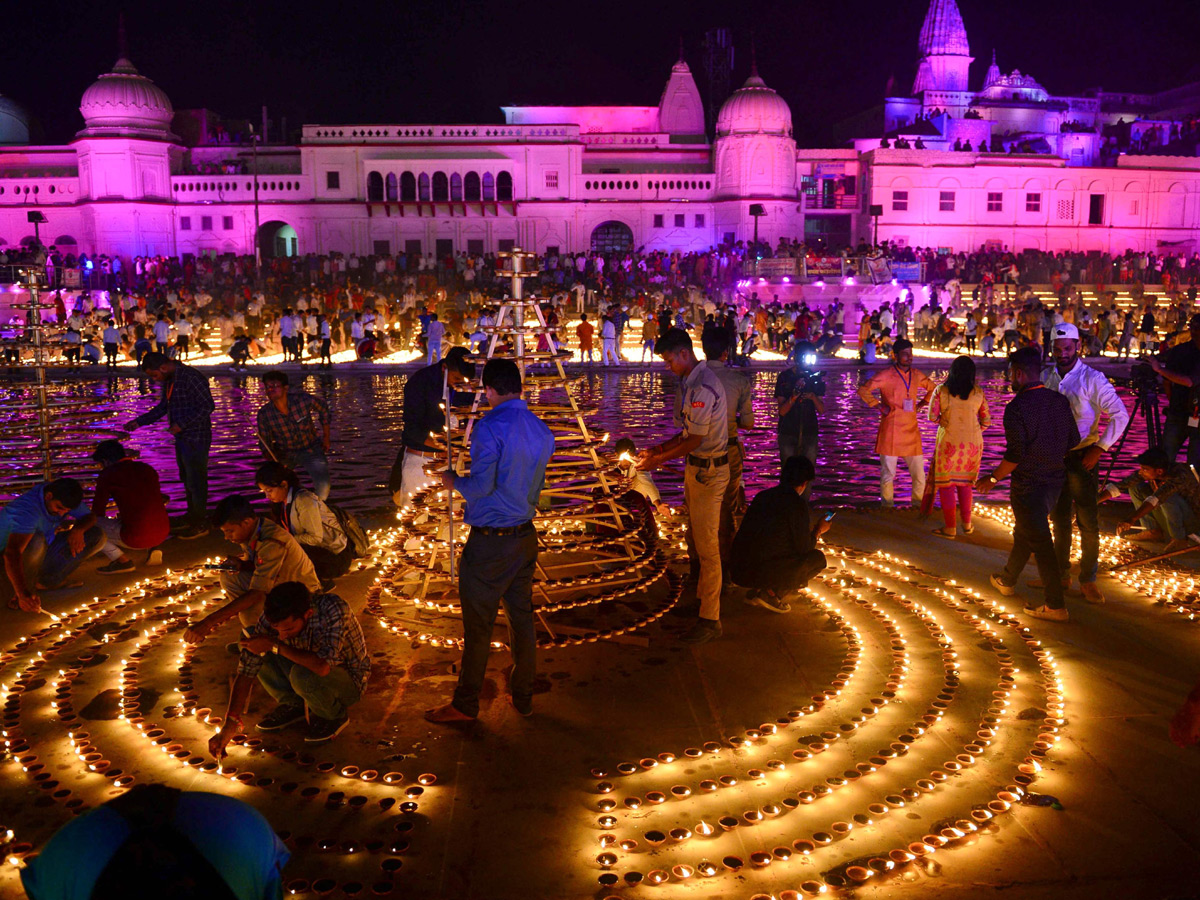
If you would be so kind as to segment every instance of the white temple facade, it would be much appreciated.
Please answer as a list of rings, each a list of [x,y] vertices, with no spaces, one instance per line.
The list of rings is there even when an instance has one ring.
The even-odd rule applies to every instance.
[[[83,127],[66,146],[30,146],[27,118],[19,106],[0,96],[0,245],[33,241],[32,211],[46,216],[39,237],[64,252],[152,255],[215,254],[410,253],[494,252],[516,246],[536,250],[638,249],[701,250],[738,240],[795,238],[837,249],[873,236],[917,246],[968,248],[991,242],[1011,247],[1120,251],[1185,245],[1200,227],[1200,169],[1193,140],[1189,154],[1152,155],[1159,138],[1163,149],[1188,144],[1179,124],[1200,113],[1200,85],[1149,95],[1094,91],[1083,97],[1054,97],[1029,74],[1002,72],[995,60],[977,79],[962,13],[954,0],[932,0],[916,41],[919,56],[911,95],[885,99],[881,134],[861,137],[838,149],[796,148],[790,107],[756,72],[724,101],[710,137],[697,84],[682,57],[672,66],[657,106],[503,106],[503,124],[305,124],[298,145],[256,144],[219,133],[203,110],[176,113],[167,94],[123,57],[84,92],[79,107]],[[1126,155],[1115,145],[1114,130],[1137,143],[1142,155]]]

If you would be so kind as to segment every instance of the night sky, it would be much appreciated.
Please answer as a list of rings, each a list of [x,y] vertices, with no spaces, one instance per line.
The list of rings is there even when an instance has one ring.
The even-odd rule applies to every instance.
[[[748,74],[752,31],[761,75],[790,103],[800,146],[828,143],[831,125],[880,102],[890,75],[905,92],[913,76],[918,32],[928,3],[921,0],[783,3],[612,0],[604,4],[528,2],[483,4],[451,0],[392,0],[386,3],[156,3],[8,3],[3,11],[4,51],[0,56],[0,92],[24,105],[34,118],[35,141],[66,142],[83,125],[76,106],[83,90],[115,61],[118,11],[125,10],[131,58],[141,71],[166,90],[176,109],[207,107],[228,118],[258,117],[263,103],[276,123],[284,116],[291,131],[303,124],[499,122],[503,104],[657,104],[681,37],[703,98],[709,100],[700,46],[707,28],[732,27],[737,51],[733,82],[738,87]],[[1055,95],[1101,86],[1111,90],[1157,90],[1200,79],[1200,61],[1194,52],[1200,9],[1192,0],[1140,0],[1136,3],[1071,3],[1060,0],[959,0],[974,56],[972,87],[979,85],[995,45],[1001,68],[1034,75]]]

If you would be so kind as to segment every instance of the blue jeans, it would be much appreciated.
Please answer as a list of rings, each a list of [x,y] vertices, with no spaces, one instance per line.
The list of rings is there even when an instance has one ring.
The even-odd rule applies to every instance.
[[[338,720],[345,716],[349,707],[358,701],[361,695],[356,684],[345,668],[333,667],[328,675],[322,676],[279,655],[268,653],[259,671],[258,679],[268,693],[281,705],[301,706],[306,703],[311,714],[325,720]]]
[[[781,467],[790,458],[798,455],[806,457],[815,465],[817,456],[818,434],[815,430],[810,433],[806,432],[798,435],[778,433],[779,454]]]
[[[40,584],[50,589],[60,586],[86,560],[101,550],[106,541],[105,534],[99,526],[93,526],[84,533],[84,545],[79,554],[71,556],[66,532],[57,534],[48,545],[41,533],[35,533],[26,547],[22,559],[27,586],[31,590],[36,590],[35,585]]]
[[[1186,418],[1169,417],[1163,421],[1163,434],[1162,449],[1166,452],[1168,459],[1174,462],[1185,440],[1188,442],[1187,464],[1200,466],[1200,435],[1197,430],[1188,427]]]
[[[208,502],[208,470],[209,442],[197,444],[184,443],[177,440],[175,446],[176,457],[180,478],[185,490],[187,507],[187,520],[191,525],[200,526],[205,524]]]
[[[1049,522],[1050,513],[1055,507],[1062,489],[1061,483],[1030,485],[1014,485],[1010,497],[1015,523],[1013,531],[1013,544],[1008,561],[1001,575],[1002,582],[1011,586],[1016,584],[1031,555],[1035,557],[1039,576],[1044,585],[1045,605],[1052,609],[1063,609],[1065,605],[1061,576]]]
[[[1185,499],[1179,494],[1173,494],[1154,507],[1149,514],[1139,521],[1147,530],[1156,530],[1165,534],[1172,540],[1186,539],[1188,534],[1200,530],[1200,524],[1195,513]],[[1152,493],[1150,485],[1139,479],[1130,485],[1129,494],[1135,508],[1139,508]]]
[[[303,469],[309,476],[313,484],[313,491],[320,499],[325,500],[330,492],[330,480],[328,460],[322,451],[305,451],[289,455],[287,462],[288,466],[293,469]]]
[[[1081,464],[1082,452],[1074,451],[1068,454],[1066,461],[1066,480],[1052,515],[1054,542],[1060,573],[1069,573],[1074,520],[1079,524],[1081,551],[1079,580],[1081,584],[1094,582],[1097,576],[1099,547],[1098,480],[1099,465],[1088,472]]]

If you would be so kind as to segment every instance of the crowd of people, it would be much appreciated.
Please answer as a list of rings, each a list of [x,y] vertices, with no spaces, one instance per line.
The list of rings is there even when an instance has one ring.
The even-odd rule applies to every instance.
[[[94,450],[101,472],[90,507],[79,482],[67,477],[36,486],[0,510],[0,529],[11,609],[40,612],[40,592],[63,587],[85,559],[102,551],[109,561],[97,574],[131,573],[144,552],[146,565],[158,565],[166,538],[195,539],[215,526],[239,551],[218,566],[223,603],[190,623],[183,640],[196,644],[236,618],[240,631],[228,707],[208,749],[219,760],[245,724],[243,717],[255,683],[274,701],[253,727],[279,733],[304,721],[307,744],[325,743],[342,732],[371,675],[371,658],[362,626],[335,584],[367,550],[367,538],[354,518],[328,501],[330,412],[319,399],[292,389],[286,372],[269,371],[256,431],[265,455],[254,482],[268,506],[258,509],[246,493],[228,496],[208,510],[207,474],[213,404],[205,376],[155,349],[141,363],[163,390],[159,404],[127,425],[130,431],[165,419],[175,444],[189,512],[180,522],[169,522],[156,471],[116,439],[103,440]],[[1174,461],[1187,440],[1189,459],[1200,454],[1200,430],[1193,424],[1200,381],[1199,313],[1189,320],[1189,339],[1156,356],[1153,365],[1172,385],[1164,443],[1137,456],[1139,471],[1119,483],[1100,484],[1100,459],[1120,442],[1130,416],[1108,379],[1086,363],[1079,326],[1066,320],[1052,323],[1048,356],[1037,341],[1017,346],[1007,359],[1013,396],[1003,410],[1004,455],[990,474],[981,474],[985,432],[993,419],[970,356],[958,355],[941,385],[913,366],[912,343],[901,336],[890,345],[889,365],[871,375],[857,391],[862,403],[881,412],[877,441],[882,506],[894,505],[897,464],[903,458],[911,481],[911,505],[927,516],[940,501],[942,523],[933,533],[948,540],[973,533],[973,499],[1007,480],[1015,524],[1007,563],[989,578],[999,595],[1012,596],[1032,555],[1043,599],[1025,606],[1025,615],[1051,622],[1067,622],[1073,529],[1080,529],[1079,587],[1085,602],[1104,603],[1098,577],[1099,503],[1128,492],[1136,509],[1116,529],[1138,541],[1168,541],[1165,553],[1196,547],[1200,489],[1190,468]],[[730,361],[740,341],[733,318],[701,329],[702,359],[687,328],[649,316],[657,329],[642,336],[677,379],[674,407],[677,434],[639,452],[628,438],[615,445],[614,460],[628,476],[627,504],[644,497],[645,509],[663,508],[651,473],[673,460],[682,460],[691,588],[675,612],[693,620],[680,640],[698,645],[722,638],[721,613],[731,587],[744,590],[744,601],[780,615],[827,563],[821,544],[835,515],[811,506],[825,391],[812,341],[796,340],[791,364],[775,379],[780,482],[746,501],[741,433],[755,426],[751,377]],[[431,483],[462,495],[470,533],[459,558],[458,587],[464,624],[461,663],[453,696],[424,714],[432,724],[467,724],[478,718],[495,622],[504,608],[513,663],[506,699],[519,716],[532,716],[536,659],[533,588],[539,552],[535,523],[555,436],[524,402],[522,373],[510,359],[492,358],[482,367],[481,382],[488,409],[471,432],[469,474],[437,473],[443,426],[470,395],[458,391],[476,376],[468,348],[457,345],[411,376],[405,386],[402,446],[391,479],[394,503],[402,507]],[[176,810],[209,802],[202,797],[153,787],[73,822],[75,840],[103,827],[116,836],[117,860],[129,840],[144,841],[147,816],[172,829]],[[287,857],[254,814],[231,807],[192,820],[193,829],[218,812],[244,831],[243,851],[258,854],[257,879],[275,879]],[[1172,722],[1171,737],[1183,746],[1200,738],[1199,685]],[[53,843],[23,877],[33,896],[51,896],[58,874],[46,862],[63,850]],[[928,471],[918,419],[923,413],[938,424]]]

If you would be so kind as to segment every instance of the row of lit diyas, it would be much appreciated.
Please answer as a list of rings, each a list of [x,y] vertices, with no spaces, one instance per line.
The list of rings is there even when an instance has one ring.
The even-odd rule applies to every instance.
[[[798,888],[775,895],[782,898],[821,894],[829,887],[865,882],[968,837],[1019,801],[1041,767],[1040,761],[1055,743],[1063,720],[1063,689],[1055,661],[1003,607],[951,582],[948,589],[918,583],[918,578],[936,578],[895,557],[881,554],[867,558],[855,558],[853,564],[936,597],[986,640],[1000,671],[990,703],[972,738],[955,757],[913,786],[894,791],[860,812],[790,845],[750,852],[750,865],[760,868],[811,854],[828,845],[935,790],[939,784],[983,759],[988,747],[998,742],[1018,670],[992,623],[1016,629],[1042,671],[1047,713],[1042,729],[1011,781],[993,799],[970,810],[965,816],[947,818],[938,830],[902,847],[842,864],[823,879],[806,879]],[[842,576],[825,578],[882,623],[895,623],[859,589],[860,583],[888,597],[922,622],[941,653],[945,673],[943,690],[922,717],[893,744],[852,771],[826,779],[825,783],[735,816],[721,816],[716,827],[703,820],[692,828],[650,829],[642,837],[651,848],[684,844],[694,837],[714,839],[722,832],[783,816],[855,782],[863,784],[888,763],[911,752],[928,729],[941,722],[959,685],[959,664],[952,640],[927,607],[869,577],[859,580],[844,570]],[[801,723],[841,691],[838,678],[830,690],[816,696],[819,705],[809,705],[740,736],[684,751],[690,760],[725,753],[763,751],[784,734],[781,728]],[[623,859],[615,851],[638,852],[638,841],[612,833],[619,823],[616,801],[605,796],[616,787],[610,782],[599,783],[599,801],[602,854],[597,858],[602,886],[614,886],[622,880],[613,870]],[[634,869],[625,873],[625,884],[661,884],[743,868],[741,856],[726,856],[721,865],[703,859],[643,873]],[[645,798],[625,798],[626,810],[656,807],[673,800],[676,807],[699,793],[720,796],[720,790],[737,784],[737,775],[726,775],[723,780],[707,780],[697,786],[677,784],[668,791],[650,791]],[[803,765],[814,758],[814,746],[826,751],[832,739],[860,738],[867,723],[887,705],[883,696],[860,716],[792,755]],[[672,753],[617,766],[619,775],[649,774],[676,761]],[[755,784],[766,784],[789,767],[777,758],[744,773]],[[810,591],[809,596],[838,621],[844,616],[832,603]],[[604,770],[592,770],[595,777],[608,775]],[[971,608],[978,605],[983,614],[977,616]]]
[[[139,768],[150,778],[169,783],[174,764],[197,773],[224,778],[243,788],[275,789],[300,801],[313,801],[325,792],[325,807],[363,810],[371,799],[363,794],[347,798],[343,791],[326,790],[268,776],[261,776],[210,760],[203,755],[210,728],[219,727],[221,719],[200,704],[190,672],[196,648],[181,643],[176,663],[180,702],[163,710],[164,719],[192,719],[202,727],[190,726],[192,734],[176,738],[143,715],[140,670],[156,644],[184,627],[193,611],[222,600],[212,573],[200,568],[139,582],[119,593],[52,618],[51,623],[1,656],[0,666],[18,665],[19,675],[0,687],[5,696],[3,735],[7,752],[21,761],[26,777],[75,815],[90,808],[84,798],[61,786],[39,760],[21,725],[22,700],[39,686],[36,675],[92,627],[119,624],[120,629],[139,628],[142,636],[114,669],[120,688],[120,719],[137,736],[164,755],[157,763],[153,754],[138,753]],[[105,659],[85,650],[59,668],[51,703],[84,774],[108,781],[82,782],[78,791],[93,794],[94,803],[104,802],[113,786],[127,789],[137,777],[113,765],[73,711],[72,685],[85,668],[102,665]],[[312,757],[241,735],[233,740],[251,754],[304,768],[312,767],[319,776],[340,776],[358,785],[378,782],[379,810],[388,811],[397,801],[391,794],[406,780],[404,774],[316,760]],[[407,841],[399,837],[390,841],[295,837],[285,830],[280,835],[299,849],[340,850],[344,858],[384,851],[391,855],[381,864],[386,880],[374,882],[370,889],[377,895],[391,893]],[[395,830],[404,835],[413,828],[416,799],[438,779],[428,772],[404,789]],[[293,879],[287,886],[289,894],[329,894],[340,885],[335,879],[324,877],[313,880]],[[10,844],[10,862],[20,866],[31,846]],[[364,889],[358,880],[340,884],[347,896]]]
[[[1200,582],[1195,571],[1182,569],[1167,559],[1158,563],[1125,569],[1112,573],[1113,578],[1156,603],[1167,607],[1192,622],[1200,621]],[[1146,547],[1114,535],[1100,534],[1100,560],[1102,564],[1117,565],[1130,562],[1142,556],[1149,555]],[[1015,521],[1010,507],[999,505],[985,505],[976,509],[984,516],[993,519],[1011,532]],[[1073,559],[1078,559],[1078,544],[1073,547]]]

